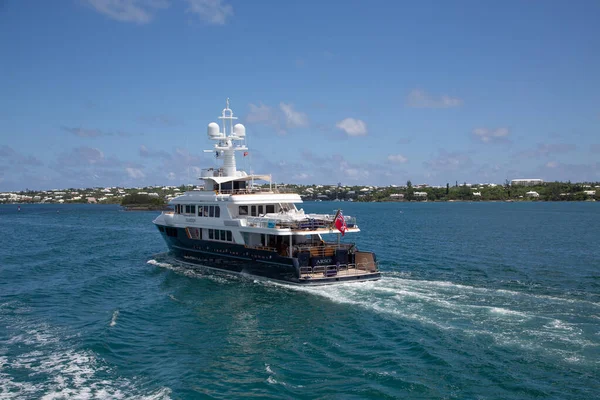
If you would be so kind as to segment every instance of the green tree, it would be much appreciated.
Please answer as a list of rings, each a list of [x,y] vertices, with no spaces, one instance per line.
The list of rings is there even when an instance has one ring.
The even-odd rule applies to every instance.
[[[410,180],[408,180],[406,186],[407,186],[406,199],[410,201],[414,199],[414,189]]]

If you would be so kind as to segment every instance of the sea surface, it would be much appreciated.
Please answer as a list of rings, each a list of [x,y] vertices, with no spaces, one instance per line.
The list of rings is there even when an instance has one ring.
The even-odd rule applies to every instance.
[[[600,203],[310,203],[303,204],[306,212],[332,212],[340,206],[346,215],[356,216],[363,232],[344,238],[376,252],[384,276],[380,281],[308,288],[264,282],[248,277],[194,270],[173,260],[153,223],[156,212],[123,212],[116,206],[86,205],[21,205],[0,205],[0,399],[195,399],[200,398],[349,399],[600,399]]]

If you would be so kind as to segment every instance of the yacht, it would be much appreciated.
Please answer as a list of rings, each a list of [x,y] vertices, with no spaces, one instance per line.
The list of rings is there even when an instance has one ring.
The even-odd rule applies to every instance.
[[[353,281],[377,280],[381,277],[375,253],[367,251],[360,251],[355,244],[340,240],[342,235],[360,232],[355,218],[343,215],[342,210],[329,214],[311,214],[298,207],[303,203],[299,195],[273,185],[271,176],[250,174],[237,169],[235,153],[243,153],[244,157],[248,155],[245,127],[236,121],[227,99],[227,104],[220,117],[221,125],[212,121],[207,128],[208,138],[215,142],[214,149],[204,151],[214,154],[220,166],[201,170],[200,178],[204,183],[202,190],[190,190],[170,201],[174,211],[163,212],[153,221],[174,256],[183,262],[203,267],[254,276],[297,285],[319,285]],[[322,235],[337,234],[337,240],[325,241]]]

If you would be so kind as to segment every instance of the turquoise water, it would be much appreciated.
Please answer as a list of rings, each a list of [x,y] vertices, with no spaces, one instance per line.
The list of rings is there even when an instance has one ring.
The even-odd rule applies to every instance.
[[[305,203],[306,212],[329,212],[341,204],[345,214],[357,217],[362,233],[353,236],[360,248],[375,250],[381,263],[382,281],[300,289],[250,278],[192,270],[171,259],[160,235],[151,223],[156,212],[121,212],[114,206],[62,205],[23,205],[19,214],[16,205],[0,206],[0,399],[121,398],[158,399],[232,398],[355,399],[414,398],[433,399],[600,399],[600,203],[418,203],[322,203]]]

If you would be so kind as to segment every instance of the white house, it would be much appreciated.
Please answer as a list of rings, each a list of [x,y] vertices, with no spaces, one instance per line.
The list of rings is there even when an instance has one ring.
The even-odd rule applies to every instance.
[[[530,191],[526,193],[526,196],[533,198],[538,198],[539,196],[540,195],[536,192],[534,191]]]
[[[511,181],[511,185],[531,186],[543,184],[545,182],[541,179],[514,179],[512,180]]]

